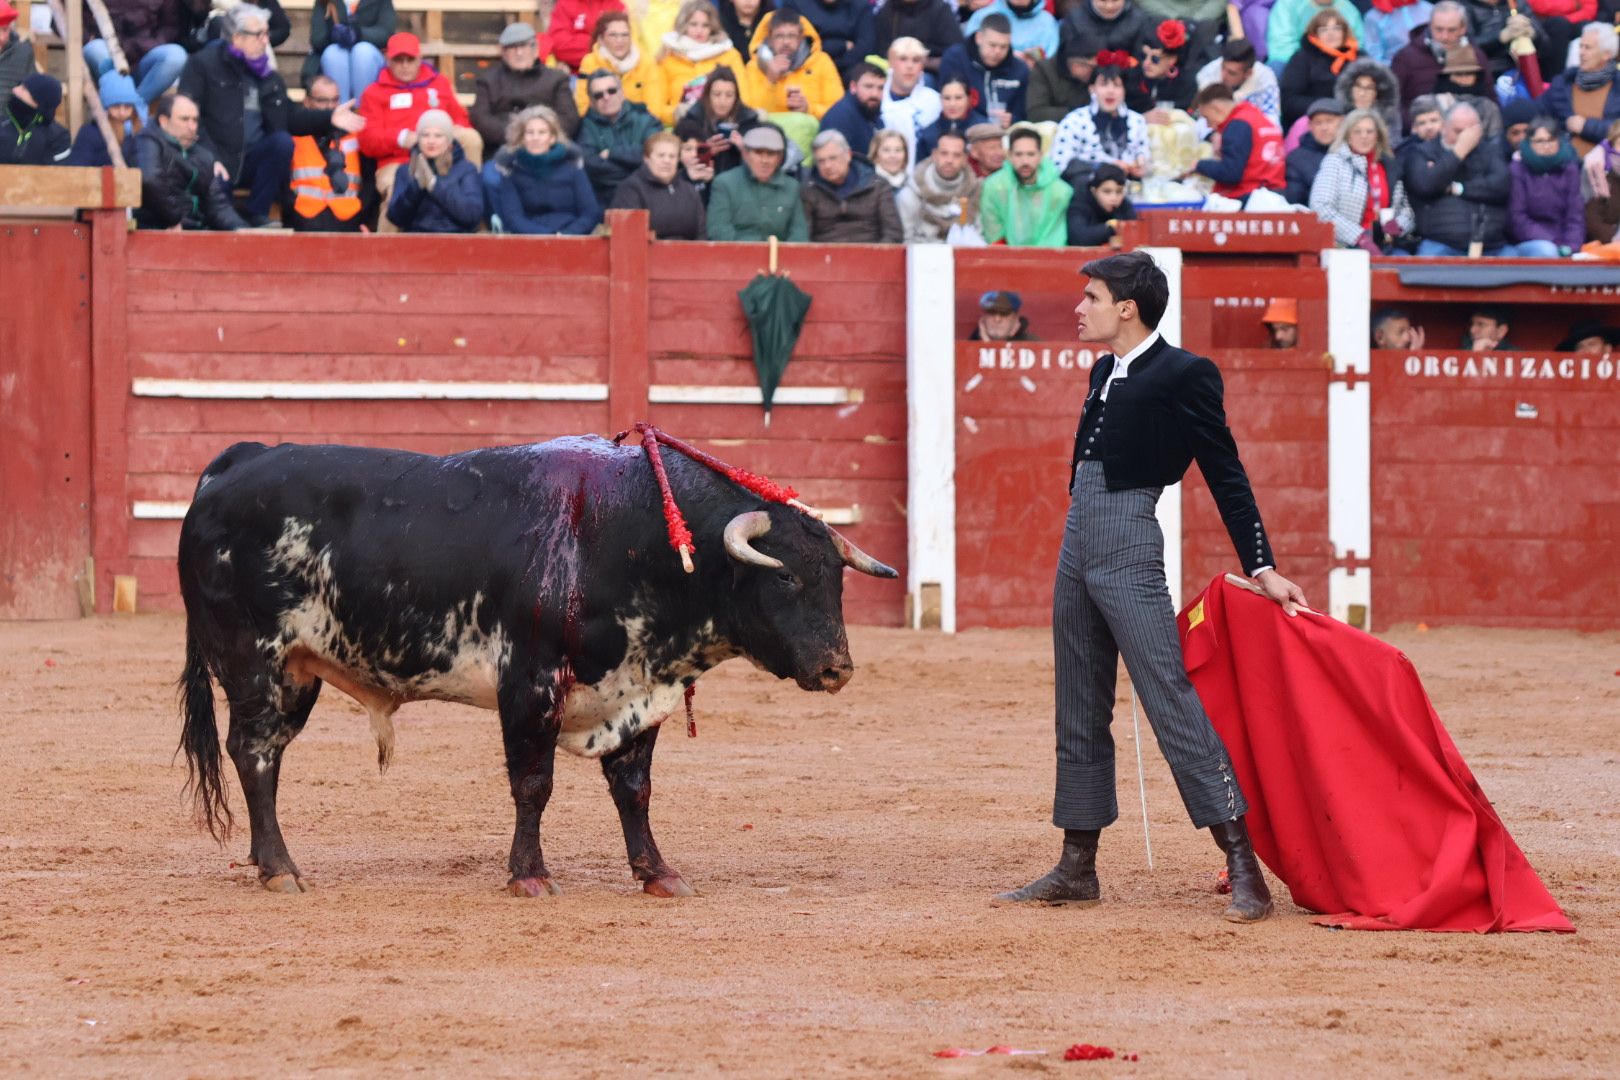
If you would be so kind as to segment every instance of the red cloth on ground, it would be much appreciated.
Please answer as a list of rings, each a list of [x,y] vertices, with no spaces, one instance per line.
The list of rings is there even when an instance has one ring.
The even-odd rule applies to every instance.
[[[1178,617],[1188,674],[1227,749],[1250,806],[1247,820],[1256,853],[1289,888],[1296,904],[1322,915],[1316,922],[1353,929],[1411,929],[1457,931],[1574,930],[1502,824],[1442,725],[1410,661],[1394,647],[1326,616],[1305,612],[1291,619],[1272,601],[1217,577]]]

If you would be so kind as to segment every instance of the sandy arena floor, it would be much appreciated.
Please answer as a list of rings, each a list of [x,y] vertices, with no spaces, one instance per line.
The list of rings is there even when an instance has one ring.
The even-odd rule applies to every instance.
[[[699,739],[669,726],[656,763],[653,820],[663,851],[703,895],[674,903],[641,896],[628,874],[616,818],[596,764],[565,757],[545,827],[547,860],[566,894],[534,901],[504,895],[511,817],[494,714],[428,703],[403,709],[395,767],[380,779],[364,714],[330,690],[289,752],[281,800],[283,831],[314,891],[294,898],[262,892],[251,869],[230,867],[247,850],[245,831],[223,851],[191,828],[181,803],[173,684],[181,664],[181,620],[157,617],[0,627],[0,1073],[50,1075],[682,1074],[758,1076],[1323,1075],[1617,1076],[1620,1060],[1620,635],[1445,630],[1391,635],[1414,659],[1452,734],[1518,840],[1579,928],[1576,936],[1329,932],[1286,903],[1275,921],[1245,929],[1223,923],[1210,885],[1222,861],[1208,837],[1190,830],[1157,749],[1146,748],[1157,872],[1145,870],[1133,770],[1122,760],[1122,822],[1104,838],[1104,905],[1087,911],[992,909],[988,897],[1049,867],[1059,839],[1047,823],[1051,770],[1049,643],[1044,632],[967,633],[955,638],[870,629],[853,633],[858,676],[840,697],[810,696],[736,661],[708,675],[698,688]],[[933,1050],[1000,1043],[1055,1052],[1047,1056],[936,1061]],[[1140,1054],[1140,1062],[1063,1063],[1061,1049],[1081,1040]],[[1129,708],[1116,728],[1129,755]]]

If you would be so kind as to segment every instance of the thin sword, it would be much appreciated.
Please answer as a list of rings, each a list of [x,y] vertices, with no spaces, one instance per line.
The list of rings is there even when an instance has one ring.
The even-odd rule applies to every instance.
[[[1147,864],[1151,872],[1154,867],[1148,818],[1145,788],[1145,775],[1143,766],[1137,700],[1133,681],[1130,688],[1134,739],[1136,747],[1136,757],[1142,813],[1142,823]]]

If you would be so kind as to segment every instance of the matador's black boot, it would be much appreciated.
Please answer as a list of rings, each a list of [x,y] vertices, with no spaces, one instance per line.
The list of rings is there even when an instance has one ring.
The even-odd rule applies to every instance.
[[[1210,828],[1215,841],[1227,857],[1228,878],[1231,890],[1231,903],[1223,915],[1228,921],[1245,923],[1261,921],[1273,913],[1273,902],[1259,863],[1251,844],[1244,819],[1240,817],[1232,821],[1218,823]]]
[[[1069,830],[1065,831],[1062,856],[1053,870],[1030,884],[1016,890],[999,894],[995,897],[996,901],[1018,903],[1041,903],[1052,905],[1091,906],[1100,902],[1100,887],[1095,868],[1099,830]]]

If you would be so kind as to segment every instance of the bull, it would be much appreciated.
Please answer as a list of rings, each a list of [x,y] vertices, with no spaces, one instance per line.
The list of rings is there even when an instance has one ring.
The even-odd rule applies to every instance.
[[[560,892],[543,858],[539,824],[552,791],[556,748],[599,759],[623,828],[630,867],[646,893],[663,897],[693,895],[692,887],[661,856],[649,826],[652,755],[661,724],[703,672],[735,656],[808,690],[837,693],[854,673],[842,613],[843,568],[890,579],[897,574],[812,517],[760,497],[680,454],[664,455],[670,482],[695,538],[695,571],[687,575],[667,543],[659,489],[645,452],[590,436],[443,456],[344,446],[236,444],[203,471],[181,530],[177,564],[186,617],[182,745],[198,820],[222,843],[231,832],[214,708],[214,679],[229,705],[226,745],[247,802],[252,861],[265,888],[282,893],[307,890],[277,824],[277,794],[284,751],[305,725],[324,683],[352,697],[368,712],[383,771],[394,754],[393,714],[405,702],[434,698],[498,711],[515,814],[507,890],[523,897]]]

